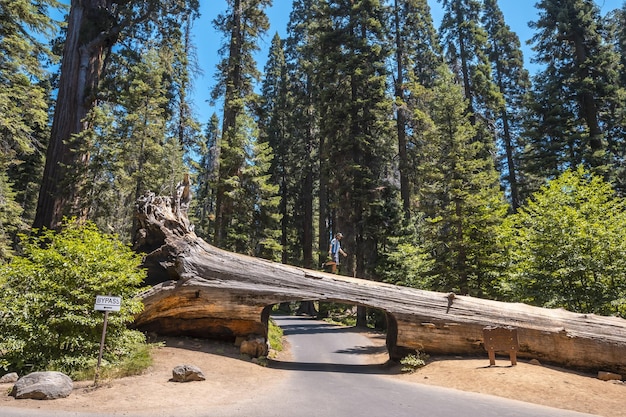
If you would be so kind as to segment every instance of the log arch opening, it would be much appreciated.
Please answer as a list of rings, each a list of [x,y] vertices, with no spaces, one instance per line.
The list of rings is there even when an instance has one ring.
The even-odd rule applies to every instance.
[[[196,236],[186,214],[188,203],[185,192],[189,187],[188,181],[183,181],[173,197],[163,197],[148,193],[136,202],[136,228],[132,247],[138,252],[145,254],[143,266],[148,272],[148,283],[155,285],[143,294],[144,310],[135,317],[135,327],[152,330],[159,334],[194,333],[201,337],[241,338],[256,335],[267,337],[267,306],[286,300],[340,300],[348,304],[365,305],[385,311],[387,318],[387,348],[392,359],[398,359],[418,349],[427,353],[449,355],[484,354],[483,329],[487,326],[510,326],[518,328],[520,358],[535,358],[543,362],[591,372],[605,370],[626,375],[626,320],[616,317],[607,317],[481,299],[463,295],[426,291],[348,277],[281,264],[224,251],[213,246]]]
[[[398,327],[397,321],[393,314],[388,312],[381,308],[369,305],[363,305],[363,307],[377,311],[384,315],[385,321],[384,329],[375,328],[374,330],[384,332],[385,336],[385,344],[388,356],[390,360],[398,360],[407,353],[407,349],[398,349],[397,345]],[[267,340],[269,340],[269,320],[272,315],[272,312],[276,304],[270,304],[263,308],[260,319],[266,333],[262,336]],[[324,300],[323,302],[335,303],[347,305],[355,305],[347,300]],[[283,303],[288,303],[296,300],[292,300],[290,301],[283,301]],[[317,300],[301,300],[304,301],[319,301]]]

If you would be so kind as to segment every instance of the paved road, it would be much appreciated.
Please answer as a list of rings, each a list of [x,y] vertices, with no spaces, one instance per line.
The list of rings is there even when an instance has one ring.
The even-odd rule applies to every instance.
[[[293,357],[290,362],[276,362],[271,366],[292,370],[288,382],[276,397],[281,403],[272,402],[273,408],[264,409],[256,416],[269,416],[284,417],[296,415],[345,417],[349,416],[438,417],[538,417],[572,417],[585,415],[489,396],[404,382],[384,376],[384,370],[376,365],[364,365],[362,352],[366,351],[370,343],[368,338],[349,329],[340,329],[320,321],[299,317],[274,317],[277,324],[283,328],[292,349]]]
[[[302,317],[278,317],[274,320],[283,328],[291,347],[292,357],[289,361],[273,361],[270,366],[289,371],[286,378],[277,384],[271,394],[258,398],[252,392],[250,397],[233,406],[212,408],[192,417],[287,417],[300,416],[323,417],[379,416],[392,417],[578,417],[586,415],[483,395],[430,386],[402,382],[386,376],[381,366],[364,364],[363,354],[373,349],[368,338],[350,329],[339,328],[320,321]],[[65,412],[48,413],[34,410],[12,410],[0,409],[0,417],[106,417],[102,415]],[[174,410],[170,414],[166,411],[158,416],[187,417],[184,410]]]

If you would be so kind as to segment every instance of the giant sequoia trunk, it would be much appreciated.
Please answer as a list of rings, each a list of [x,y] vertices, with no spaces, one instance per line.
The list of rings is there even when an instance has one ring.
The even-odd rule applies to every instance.
[[[81,211],[78,196],[79,183],[76,178],[81,177],[79,170],[86,165],[88,156],[78,143],[74,142],[73,136],[85,130],[85,118],[95,102],[98,84],[102,74],[105,54],[109,47],[115,43],[119,28],[115,27],[113,16],[109,11],[111,7],[110,0],[72,0],[68,21],[67,32],[61,66],[61,73],[49,145],[47,149],[46,160],[34,223],[34,227],[57,228],[64,215],[80,215]]]
[[[471,297],[417,290],[289,266],[224,251],[211,246],[195,235],[183,209],[178,205],[179,198],[159,197],[149,194],[137,201],[138,228],[135,241],[136,249],[146,252],[145,263],[153,287],[143,295],[145,310],[135,318],[136,327],[162,334],[229,338],[266,336],[270,306],[281,302],[313,300],[334,301],[378,308],[386,312],[388,325],[387,344],[391,357],[396,360],[415,348],[430,354],[467,354],[488,356],[484,349],[483,329],[488,326],[512,326],[518,329],[519,345],[518,358],[534,358],[568,367],[590,371],[605,370],[626,374],[626,320],[614,317],[606,317],[485,300]]]

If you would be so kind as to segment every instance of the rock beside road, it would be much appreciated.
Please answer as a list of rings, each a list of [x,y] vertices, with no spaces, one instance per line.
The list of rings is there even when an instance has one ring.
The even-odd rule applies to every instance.
[[[16,382],[11,391],[10,395],[17,399],[25,399],[48,400],[68,397],[71,393],[73,388],[73,382],[68,376],[60,372],[52,371],[36,372],[24,376]]]
[[[178,365],[173,369],[172,374],[172,382],[181,382],[202,381],[207,380],[203,373],[201,369],[196,366],[192,365]]]

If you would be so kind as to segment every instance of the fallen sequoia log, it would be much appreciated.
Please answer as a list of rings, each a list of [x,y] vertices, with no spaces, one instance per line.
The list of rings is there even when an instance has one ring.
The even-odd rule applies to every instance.
[[[145,310],[134,320],[137,328],[165,335],[183,335],[208,338],[266,338],[270,306],[283,302],[313,300],[341,302],[381,309],[387,314],[387,345],[391,359],[398,359],[416,350],[430,354],[487,355],[484,348],[483,329],[488,326],[511,326],[517,329],[519,344],[518,358],[530,358],[571,368],[594,372],[601,370],[626,375],[626,319],[574,313],[559,309],[545,309],[522,304],[499,302],[458,295],[418,290],[289,266],[228,252],[211,246],[195,235],[186,215],[184,202],[179,195],[175,197],[159,197],[149,193],[137,201],[137,225],[135,249],[146,253],[144,264],[148,270],[148,283],[154,286],[143,295]]]

